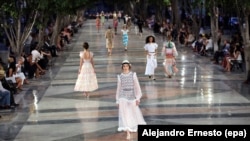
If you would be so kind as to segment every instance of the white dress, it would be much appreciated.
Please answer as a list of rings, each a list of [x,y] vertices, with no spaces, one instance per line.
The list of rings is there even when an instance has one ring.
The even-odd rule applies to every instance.
[[[118,114],[119,120],[118,131],[125,131],[129,130],[131,132],[136,132],[138,128],[138,125],[145,125],[146,123],[140,110],[139,106],[136,105],[136,100],[140,100],[140,99],[142,95],[141,90],[137,76],[135,72],[130,72],[127,74],[121,73],[118,77],[117,87],[116,96],[116,103],[119,104],[119,116]]]
[[[91,59],[84,59],[83,56],[83,52],[80,52],[80,58],[83,59],[83,62],[81,70],[76,81],[75,88],[74,86],[74,91],[89,92],[93,91],[99,88],[98,87],[98,86],[96,74],[94,71],[94,69],[91,63]],[[93,53],[91,51],[90,54],[91,58],[93,57]]]
[[[24,83],[24,79],[25,81],[26,77],[22,71],[21,72],[21,67],[18,67],[18,64],[16,64],[17,68],[16,74],[13,74],[14,77],[20,77],[22,81],[22,86]]]
[[[145,75],[154,75],[155,69],[157,68],[157,64],[156,51],[158,47],[158,44],[154,43],[147,43],[144,47],[144,49],[148,52],[147,56],[147,60],[145,72]]]

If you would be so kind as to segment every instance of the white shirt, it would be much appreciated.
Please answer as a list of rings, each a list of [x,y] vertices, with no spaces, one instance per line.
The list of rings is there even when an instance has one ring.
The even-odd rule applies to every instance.
[[[213,47],[212,40],[211,38],[207,40],[206,49],[207,50]]]
[[[41,55],[39,51],[35,50],[32,50],[31,55],[32,53],[32,61],[33,63],[41,59],[42,57],[43,59],[43,55]]]
[[[156,49],[158,48],[158,44],[154,43],[147,43],[146,45],[145,43],[144,49],[150,53],[155,53]]]

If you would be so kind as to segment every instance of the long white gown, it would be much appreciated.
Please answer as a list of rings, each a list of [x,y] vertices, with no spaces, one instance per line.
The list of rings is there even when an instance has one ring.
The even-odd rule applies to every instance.
[[[149,52],[148,53],[147,56],[147,60],[145,72],[145,75],[154,75],[155,71],[156,67],[157,69],[157,64],[156,51],[158,47],[159,46],[155,43],[147,43],[144,47],[145,51]]]
[[[99,88],[98,87],[98,86],[96,74],[93,67],[91,63],[91,59],[83,59],[83,54],[83,52],[80,52],[80,58],[84,60],[83,61],[83,62],[80,74],[78,74],[78,75],[74,89],[74,91],[89,92],[91,92]],[[91,52],[90,51],[91,58],[93,57],[93,53]]]
[[[118,114],[119,120],[118,131],[125,131],[136,132],[138,128],[138,125],[145,125],[146,123],[140,110],[139,106],[136,105],[136,100],[140,100],[142,95],[141,90],[137,76],[135,72],[130,72],[127,74],[121,73],[118,77],[117,87],[116,96],[116,103],[119,104],[119,116]]]

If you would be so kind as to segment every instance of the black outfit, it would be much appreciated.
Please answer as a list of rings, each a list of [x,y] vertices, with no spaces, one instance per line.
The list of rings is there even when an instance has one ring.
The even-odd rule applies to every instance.
[[[185,31],[180,31],[180,33],[179,40],[180,44],[184,44],[185,42],[185,35],[186,37]]]
[[[137,22],[138,27],[139,31],[139,33],[143,33],[142,26],[143,28],[143,22],[140,18]]]
[[[6,75],[7,77],[11,77],[13,76],[9,76],[9,72],[11,68],[13,73],[14,72],[16,71],[16,61],[15,57],[13,57],[9,56],[14,59],[14,61],[10,63],[9,62],[9,66],[7,70]]]
[[[214,55],[214,58],[213,58],[216,64],[219,64],[219,58],[223,58],[224,56],[224,52],[222,51],[216,51]]]
[[[32,60],[32,55],[31,54],[25,59],[24,64],[25,71],[26,69],[28,73],[28,78],[31,79],[33,78],[36,71],[37,67],[36,63],[32,63],[27,60],[31,60],[30,61]],[[30,59],[27,59],[28,58]]]
[[[44,48],[45,50],[44,51],[48,50],[51,54],[52,57],[57,57],[57,55],[56,46],[54,45],[50,46],[52,45],[50,45],[46,42],[45,41]]]

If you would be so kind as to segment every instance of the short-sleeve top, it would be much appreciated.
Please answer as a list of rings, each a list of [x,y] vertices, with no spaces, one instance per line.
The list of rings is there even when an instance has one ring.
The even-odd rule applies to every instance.
[[[155,51],[158,47],[158,44],[156,43],[147,43],[146,45],[145,43],[144,49],[150,53],[155,53]]]

